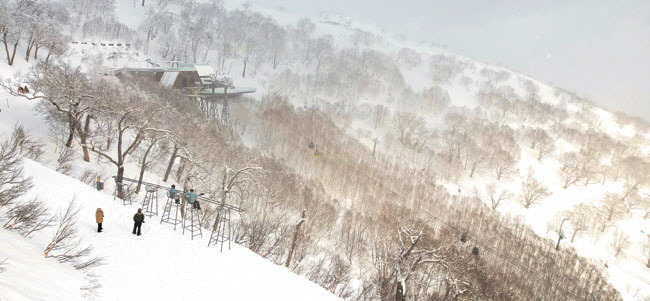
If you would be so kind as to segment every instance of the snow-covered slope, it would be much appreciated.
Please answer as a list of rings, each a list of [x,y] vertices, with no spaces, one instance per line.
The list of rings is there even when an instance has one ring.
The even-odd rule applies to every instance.
[[[51,239],[55,226],[38,232],[28,239],[0,226],[0,262],[5,259],[6,272],[0,273],[0,300],[78,300],[87,299],[110,300],[339,300],[334,295],[282,266],[276,265],[245,248],[233,243],[231,250],[224,249],[222,254],[217,247],[207,247],[210,232],[203,228],[203,238],[190,239],[188,235],[183,236],[181,225],[174,231],[172,224],[160,224],[160,215],[145,219],[142,237],[131,234],[133,225],[132,218],[142,199],[141,195],[132,206],[123,206],[120,200],[114,200],[108,189],[100,193],[78,180],[59,173],[47,167],[56,165],[56,155],[48,138],[48,127],[41,116],[34,109],[37,103],[0,91],[0,141],[8,138],[15,124],[21,124],[36,138],[46,143],[44,164],[24,159],[24,175],[32,178],[34,186],[21,200],[36,198],[44,201],[52,215],[56,215],[63,211],[72,199],[80,210],[76,225],[82,245],[94,247],[92,255],[104,257],[104,264],[87,271],[77,271],[71,265],[44,258],[43,251]],[[16,70],[26,70],[27,64],[12,68],[0,62],[0,76],[13,77]],[[103,233],[96,233],[95,212],[97,208],[102,208],[105,214]],[[165,199],[162,191],[159,203],[161,215]]]
[[[612,113],[597,107],[582,107],[584,103],[555,88],[503,67],[487,65],[452,53],[439,47],[407,41],[385,32],[374,26],[360,23],[344,17],[323,15],[315,21],[317,35],[331,35],[335,46],[339,48],[353,47],[350,38],[354,32],[370,33],[375,39],[360,48],[377,50],[391,57],[406,46],[422,56],[422,61],[413,67],[398,66],[406,86],[416,92],[436,86],[449,94],[450,106],[438,114],[423,113],[396,100],[398,95],[383,95],[391,87],[381,87],[382,91],[374,95],[359,95],[358,99],[344,99],[351,108],[382,104],[388,108],[388,116],[402,110],[412,111],[426,118],[427,126],[433,129],[444,129],[444,114],[455,111],[476,112],[484,118],[491,108],[480,103],[477,96],[480,89],[486,84],[512,88],[518,101],[523,101],[528,92],[526,84],[530,83],[537,88],[540,102],[555,107],[563,107],[569,116],[558,124],[570,123],[581,130],[591,127],[616,139],[631,140],[636,135],[643,137],[644,129],[622,122]],[[496,210],[504,214],[521,218],[541,236],[553,240],[557,240],[557,233],[549,229],[548,225],[557,213],[577,204],[598,204],[606,193],[620,191],[625,183],[608,180],[606,184],[576,185],[564,190],[558,176],[561,165],[558,159],[563,152],[577,150],[576,146],[558,137],[556,153],[541,161],[537,160],[533,150],[521,142],[521,159],[517,164],[519,171],[508,179],[498,180],[498,186],[507,188],[512,194],[520,194],[522,180],[529,166],[535,171],[541,182],[553,192],[543,203],[525,209],[513,197]],[[640,210],[633,210],[631,215],[603,234],[589,232],[578,236],[574,242],[562,241],[561,248],[575,248],[578,254],[592,259],[597,265],[605,267],[611,281],[627,300],[634,300],[650,293],[650,271],[645,267],[641,245],[650,229],[650,222],[642,218]],[[374,137],[379,137],[378,152],[394,158],[398,163],[415,165],[425,162],[427,158],[400,145],[394,137],[394,128],[390,121],[379,127],[371,125],[368,119],[351,114],[349,126],[343,126],[345,131],[372,150]],[[147,57],[136,52],[120,51],[88,45],[72,45],[72,60],[90,68],[95,63],[119,67],[127,63],[146,64]],[[271,80],[284,70],[293,70],[298,75],[308,77],[314,72],[311,67],[289,62],[276,71],[267,66],[262,68],[257,75],[245,79],[254,82],[258,89],[254,97],[261,98],[270,87]],[[464,174],[456,181],[440,181],[453,194],[460,187],[464,196],[475,197],[474,187],[482,188],[496,181],[490,171],[470,177]],[[40,137],[46,137],[46,127],[32,114],[17,113],[13,104],[22,100],[7,97],[12,106],[0,121],[1,126],[8,128],[18,120]],[[124,213],[121,206],[104,208],[107,215],[106,223],[107,231],[104,236],[90,236],[89,241],[98,248],[118,252],[119,244],[106,246],[103,237],[109,237],[116,232],[111,226],[113,215],[127,224],[133,209]],[[145,10],[130,0],[118,0],[117,16],[134,30],[142,20]],[[310,90],[289,95],[289,101],[298,106],[316,106],[344,102],[329,95],[309,95]],[[434,83],[435,71],[431,67],[439,55],[445,56],[458,65],[459,70],[445,82]],[[630,247],[626,257],[615,258],[610,249],[615,229],[622,230],[630,235]],[[249,8],[271,17],[284,26],[295,24],[302,16],[254,5]],[[551,130],[548,124],[535,124],[511,112],[499,120],[489,120],[516,129],[532,125]],[[204,250],[176,250],[155,240],[156,247],[163,247],[168,257],[178,258],[183,266],[193,264],[185,252],[211,252]],[[160,234],[160,241],[171,242],[165,231],[144,234],[142,241],[148,241]],[[244,79],[239,77],[237,60],[232,71],[236,82],[241,84]],[[240,8],[239,0],[231,0],[226,3],[227,9]],[[83,215],[88,217],[86,227],[91,227],[94,208]],[[646,138],[636,142],[639,149],[649,149]],[[507,75],[506,79],[496,80],[487,76],[493,74]],[[146,250],[131,251],[140,256],[149,256]],[[593,116],[592,124],[585,122],[583,114]],[[143,264],[149,271],[164,268]],[[102,267],[108,274],[116,273],[113,268]],[[128,227],[122,225],[121,233],[128,233]],[[255,139],[251,137],[249,145],[255,147]],[[437,151],[438,144],[432,143],[432,150]],[[154,232],[152,225],[148,223],[144,226]],[[173,274],[178,267],[167,267]],[[245,250],[232,250],[240,254]],[[127,235],[127,243],[133,238]],[[0,92],[0,101],[5,97]],[[328,191],[335,196],[337,191]],[[190,273],[183,278],[192,278]],[[144,290],[149,286],[139,286]],[[112,169],[104,174],[113,173]]]
[[[105,264],[92,270],[100,287],[95,292],[99,300],[302,300],[337,300],[337,298],[319,286],[306,280],[283,267],[275,265],[247,249],[233,243],[232,248],[221,253],[217,247],[206,248],[208,238],[191,240],[187,235],[183,237],[180,226],[175,232],[172,225],[160,224],[159,217],[146,218],[142,236],[131,235],[132,217],[138,206],[123,206],[106,193],[95,191],[83,183],[54,171],[34,161],[25,160],[25,173],[34,180],[34,187],[25,197],[42,199],[53,212],[61,212],[73,198],[80,211],[77,227],[83,244],[94,246],[94,254],[105,258]],[[53,259],[44,259],[42,253],[54,229],[41,231],[30,240],[4,229],[0,229],[1,244],[0,258],[7,258],[6,270],[0,277],[0,300],[82,300],[87,291],[79,289],[89,285],[88,281],[93,279],[65,264],[59,264]],[[105,214],[103,233],[96,233],[95,208],[102,208]]]

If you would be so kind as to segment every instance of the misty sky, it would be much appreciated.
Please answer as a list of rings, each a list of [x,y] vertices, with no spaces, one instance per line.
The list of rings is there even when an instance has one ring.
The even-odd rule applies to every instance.
[[[571,90],[609,108],[626,112],[650,120],[650,1],[644,0],[623,1],[553,0],[534,1],[478,0],[451,0],[447,1],[429,0],[331,0],[323,1],[287,0],[252,0],[257,4],[271,8],[280,6],[289,12],[299,12],[316,16],[323,11],[347,15],[419,41],[429,41],[446,46],[450,51],[488,63],[501,64],[548,83]]]

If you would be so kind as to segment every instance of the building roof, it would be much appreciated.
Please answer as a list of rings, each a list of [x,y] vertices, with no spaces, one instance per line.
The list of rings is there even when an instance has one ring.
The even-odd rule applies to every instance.
[[[164,72],[159,82],[160,85],[164,87],[173,87],[174,84],[178,76],[179,72],[177,71],[168,71]]]

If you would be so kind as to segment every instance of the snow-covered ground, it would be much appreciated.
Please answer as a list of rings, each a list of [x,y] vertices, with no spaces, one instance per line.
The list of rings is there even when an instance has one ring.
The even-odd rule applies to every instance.
[[[80,223],[87,233],[84,239],[102,253],[106,252],[108,264],[96,270],[103,287],[99,290],[101,298],[118,299],[129,294],[113,295],[115,289],[120,292],[122,279],[134,288],[133,299],[139,294],[148,299],[155,296],[144,292],[161,292],[161,296],[195,297],[212,296],[230,299],[272,299],[273,293],[290,293],[292,286],[301,287],[306,281],[293,279],[294,275],[257,257],[246,250],[236,246],[230,252],[219,254],[216,249],[205,249],[206,241],[194,242],[156,223],[146,223],[144,236],[137,238],[129,234],[130,218],[136,207],[122,207],[109,196],[93,191],[77,181],[74,190],[63,190],[60,197],[48,196],[56,199],[52,205],[60,207],[76,193],[84,219]],[[541,204],[525,209],[514,200],[505,203],[497,210],[505,215],[519,216],[540,235],[555,240],[558,234],[548,230],[548,223],[556,213],[579,203],[595,203],[607,192],[620,191],[622,183],[609,182],[605,185],[575,186],[563,190],[557,174],[559,163],[554,157],[538,162],[531,150],[522,146],[522,161],[518,164],[523,174],[501,184],[510,187],[511,192],[519,193],[521,179],[528,167],[532,167],[542,182],[553,190],[553,194]],[[430,55],[438,54],[450,55],[459,60],[471,62],[479,70],[483,68],[507,72],[512,76],[504,83],[514,87],[518,94],[525,93],[520,79],[532,80],[539,86],[541,102],[559,106],[563,101],[554,88],[502,67],[486,65],[433,46],[401,40],[377,28],[338,16],[323,16],[316,21],[318,34],[329,34],[336,38],[335,45],[348,46],[350,33],[356,30],[363,30],[381,38],[378,43],[368,46],[393,54],[403,47],[410,47],[423,55],[423,62],[414,68],[402,69],[406,81],[415,91],[431,87]],[[625,258],[615,259],[609,247],[613,230],[609,230],[597,242],[591,235],[579,236],[573,244],[562,240],[562,247],[574,247],[580,255],[593,259],[596,264],[607,264],[606,270],[611,281],[627,300],[636,300],[645,295],[650,295],[650,269],[645,268],[640,245],[650,231],[650,221],[642,219],[638,212],[631,217],[620,222],[616,225],[630,235],[632,247]],[[37,137],[47,137],[47,129],[24,101],[0,92],[0,136],[5,135],[16,122],[20,122]],[[113,57],[103,62],[115,67],[121,67],[128,63],[147,64],[143,54],[115,48],[102,48],[89,45],[72,46],[71,59],[88,66],[93,64],[95,57]],[[376,129],[363,120],[352,120],[349,133],[371,149],[374,137],[381,138],[377,151],[400,158],[402,147],[386,145],[381,137],[390,132],[389,127]],[[449,94],[453,106],[472,109],[478,106],[476,99],[477,86],[484,81],[479,73],[464,73],[476,83],[467,88],[456,81],[442,85]],[[619,124],[612,113],[595,107],[592,112],[599,118],[598,129],[615,137],[631,137],[638,133],[632,125]],[[119,19],[132,28],[137,28],[145,10],[131,0],[118,0],[117,13]],[[465,177],[458,183],[443,183],[452,191],[461,185],[464,194],[471,195],[474,186],[482,187],[495,180],[491,177],[479,175],[471,179]],[[281,25],[293,24],[301,17],[287,12],[252,5],[252,9],[273,17]],[[12,248],[25,248],[24,255],[41,253],[43,240],[32,239],[38,246],[15,241],[20,237],[2,230],[2,238],[12,239]],[[273,279],[286,279],[286,287],[274,282],[261,295],[219,295],[224,287],[229,292],[241,290],[241,294],[251,293],[251,286],[263,291],[266,286],[256,284],[272,274]],[[267,88],[272,72],[261,69],[250,85],[256,85],[258,92],[253,97],[260,97]],[[106,213],[106,232],[99,235],[91,231],[94,227],[93,216],[96,207],[102,207]],[[225,275],[238,264],[243,264],[260,260],[260,273]],[[76,288],[88,281],[86,277],[70,269],[58,271]],[[43,174],[52,172],[33,162],[28,162],[27,171],[37,179]],[[331,297],[316,287],[303,300],[315,300],[323,294],[323,298]],[[128,265],[136,265],[147,274],[121,276],[122,271],[130,271]],[[579,113],[579,105],[566,101],[567,110],[572,114]],[[214,295],[192,295],[195,286],[205,288],[204,293],[215,291]],[[11,270],[12,262],[33,260],[14,258],[9,261],[7,276],[21,271]],[[240,7],[243,1],[231,0],[225,4],[230,9]],[[0,62],[0,76],[10,76],[5,65]],[[49,274],[43,274],[32,281],[48,281]],[[18,69],[24,69],[24,60],[16,59]],[[567,149],[573,147],[558,140],[558,146]],[[58,182],[37,184],[37,190],[47,186]],[[244,81],[233,71],[236,84]],[[169,258],[179,263],[173,267],[169,263]],[[255,285],[246,285],[246,280],[255,281]],[[69,180],[75,180],[59,175],[51,175]],[[384,100],[370,99],[375,104]],[[137,281],[138,277],[152,281]],[[133,249],[144,243],[146,247]],[[526,125],[516,121],[516,126]],[[240,283],[240,287],[228,281]],[[647,150],[650,146],[639,146]],[[291,101],[305,101],[297,98]],[[5,255],[0,252],[0,259]]]
[[[17,233],[0,227],[0,262],[5,259],[6,271],[0,274],[0,300],[80,300],[87,299],[110,300],[339,300],[336,296],[282,266],[278,266],[245,248],[233,243],[232,248],[221,253],[217,247],[207,247],[210,232],[203,228],[203,238],[190,239],[188,235],[183,236],[181,225],[174,231],[172,224],[160,224],[160,215],[145,219],[142,236],[131,235],[133,224],[132,218],[142,200],[142,193],[131,206],[123,206],[121,201],[112,199],[111,190],[99,192],[74,178],[58,173],[50,168],[56,166],[54,146],[48,139],[48,127],[35,110],[36,102],[9,95],[4,89],[0,94],[0,140],[7,139],[15,124],[21,124],[36,138],[46,143],[44,164],[26,159],[24,168],[25,174],[33,179],[34,187],[23,199],[37,198],[44,201],[52,214],[59,214],[73,199],[80,210],[76,226],[83,245],[91,245],[94,250],[92,255],[104,257],[104,264],[88,271],[77,271],[71,265],[44,258],[43,252],[56,228],[51,228],[35,233],[31,238],[24,238]],[[15,70],[25,70],[28,66],[20,63],[14,68],[0,62],[0,74],[3,78],[14,77]],[[97,208],[102,208],[105,214],[103,233],[96,233],[95,212]],[[159,204],[161,216],[166,195],[161,190]],[[103,171],[112,175],[113,169]],[[79,170],[85,166],[74,166]],[[86,289],[98,285],[94,290]],[[93,166],[101,170],[102,166]]]
[[[180,226],[175,232],[170,224],[160,224],[160,217],[145,218],[142,236],[131,235],[133,225],[132,218],[139,204],[124,206],[107,193],[97,191],[77,180],[58,173],[36,162],[25,160],[25,174],[32,177],[35,185],[25,198],[37,197],[44,200],[54,214],[64,209],[73,198],[80,209],[77,227],[83,245],[93,245],[94,254],[105,258],[105,264],[92,270],[101,287],[96,290],[98,300],[305,300],[338,300],[335,296],[314,283],[308,281],[283,267],[274,264],[243,247],[233,244],[231,249],[220,253],[217,247],[207,247],[209,232],[204,229],[204,238],[191,240],[188,235],[183,236]],[[57,263],[55,259],[43,259],[43,251],[54,229],[50,229],[37,233],[32,239],[25,239],[16,233],[0,228],[3,246],[0,250],[0,258],[7,258],[6,270],[0,277],[0,300],[81,300],[87,292],[80,288],[88,285],[89,277],[67,265]],[[103,233],[96,233],[95,212],[97,208],[102,208],[105,214]]]

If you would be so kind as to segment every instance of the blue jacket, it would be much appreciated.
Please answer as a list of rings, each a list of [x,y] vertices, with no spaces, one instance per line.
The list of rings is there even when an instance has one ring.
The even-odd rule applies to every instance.
[[[192,204],[195,202],[195,198],[200,194],[197,194],[193,192],[188,192],[188,201],[191,205]]]
[[[167,195],[171,198],[173,198],[177,195],[178,191],[174,188],[170,188],[169,191],[169,195]]]

